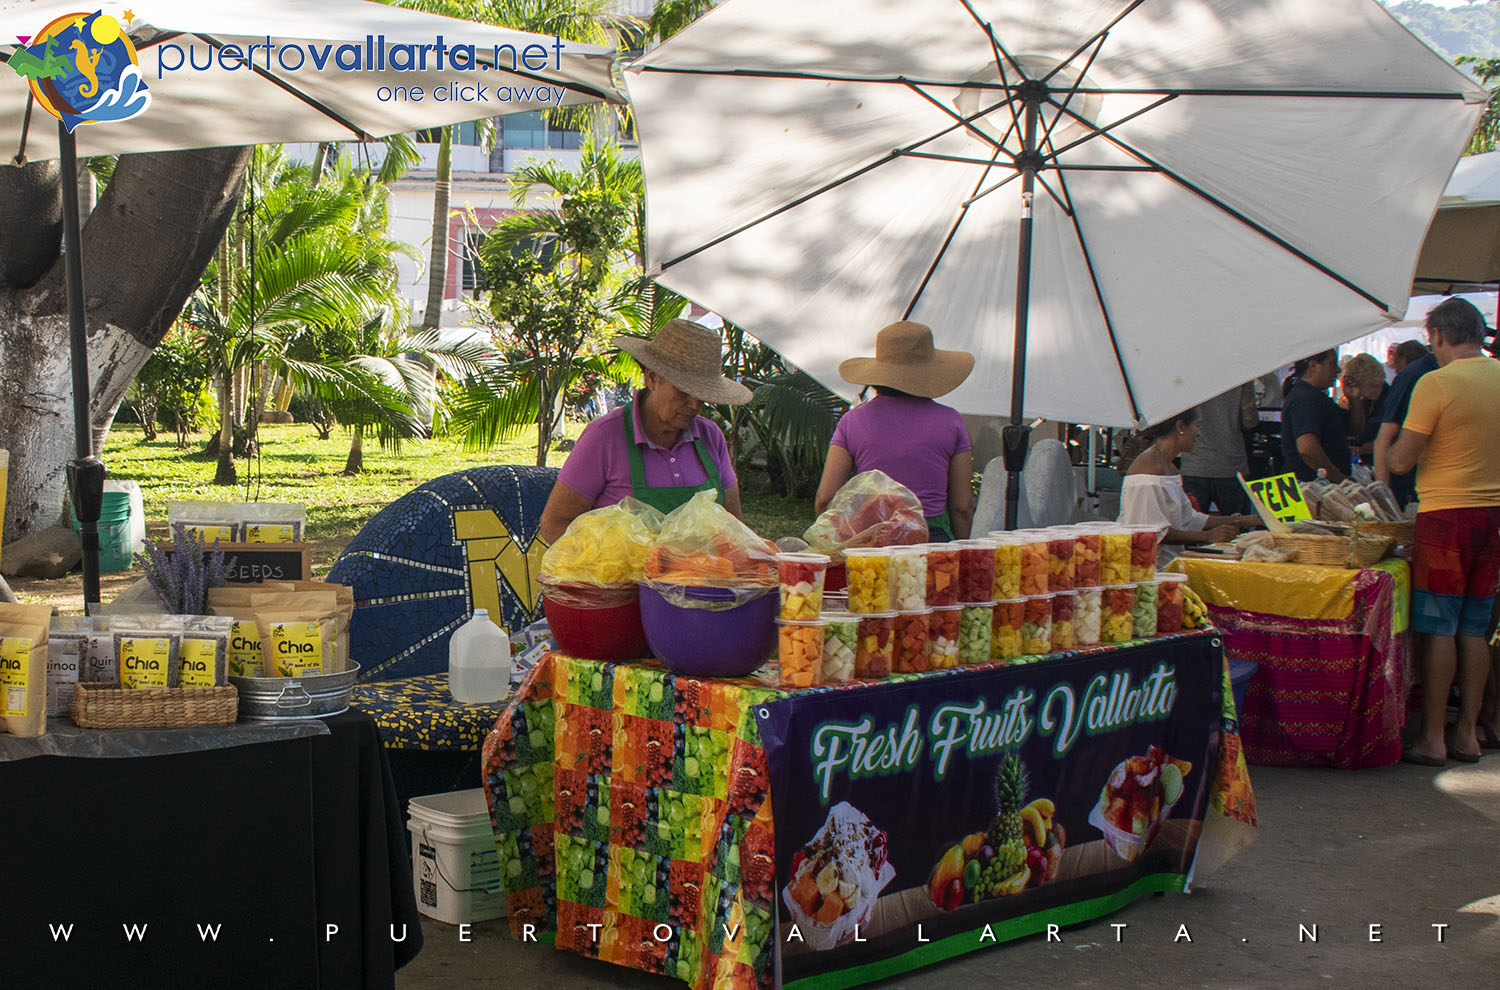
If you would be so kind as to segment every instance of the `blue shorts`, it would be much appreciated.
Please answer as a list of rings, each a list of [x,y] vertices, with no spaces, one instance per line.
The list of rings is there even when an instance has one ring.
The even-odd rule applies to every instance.
[[[1486,637],[1489,633],[1489,620],[1500,575],[1500,507],[1442,509],[1418,514],[1413,560],[1412,630],[1429,635]]]

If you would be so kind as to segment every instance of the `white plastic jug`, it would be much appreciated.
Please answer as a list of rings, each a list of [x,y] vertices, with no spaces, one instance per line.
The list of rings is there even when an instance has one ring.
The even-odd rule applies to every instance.
[[[510,638],[503,629],[490,620],[486,609],[476,609],[471,619],[453,633],[449,643],[449,679],[450,693],[455,701],[464,704],[490,704],[504,699],[509,694],[512,663]]]

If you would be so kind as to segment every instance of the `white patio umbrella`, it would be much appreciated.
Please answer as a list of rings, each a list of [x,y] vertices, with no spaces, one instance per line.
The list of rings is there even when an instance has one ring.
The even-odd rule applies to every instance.
[[[1156,421],[1264,371],[1402,316],[1422,230],[1489,94],[1426,48],[1372,0],[731,0],[626,68],[625,79],[637,113],[646,184],[649,268],[663,283],[733,320],[846,397],[838,362],[872,350],[877,329],[902,317],[932,325],[939,346],[975,352],[975,373],[946,400],[964,412],[1114,425]],[[1026,434],[1013,426],[1007,436],[1011,524]]]
[[[1419,255],[1416,276],[1419,287],[1448,291],[1456,285],[1500,282],[1500,151],[1462,158],[1453,171]]]
[[[76,156],[274,143],[361,140],[541,107],[620,100],[610,78],[610,50],[358,0],[257,0],[250,2],[155,0],[137,5],[111,2],[106,12],[123,27],[140,56],[137,73],[149,94],[149,109],[135,117],[87,124],[70,134],[59,120],[56,141],[42,123],[50,121],[24,77],[10,70],[25,62],[35,70],[42,56],[33,40],[58,18],[87,17],[72,0],[0,0],[0,40],[20,42],[0,52],[0,62],[9,65],[31,44],[21,61],[0,71],[0,158],[15,163],[61,157],[74,405],[76,459],[68,466],[75,513],[83,529],[85,602],[98,600],[97,522],[104,469],[93,454],[88,421],[88,377],[77,203]],[[70,37],[55,54],[88,77],[54,81],[54,102],[80,105],[84,96],[108,102],[112,92],[98,93],[106,68],[95,40],[109,48],[108,34]],[[114,93],[119,104],[143,99],[128,79]]]

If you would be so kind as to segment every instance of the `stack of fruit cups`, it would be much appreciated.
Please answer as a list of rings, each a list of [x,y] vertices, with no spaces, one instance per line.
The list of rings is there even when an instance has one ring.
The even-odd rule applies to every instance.
[[[987,539],[974,539],[957,542],[959,561],[959,603],[987,601],[991,599],[994,587],[997,543]]]
[[[780,585],[780,607],[779,618],[790,620],[815,620],[821,613],[826,572],[829,562],[829,556],[813,553],[779,553],[775,557]]]
[[[1025,599],[1015,598],[995,602],[990,655],[991,660],[1009,661],[1021,656],[1022,638],[1021,634],[1024,618],[1024,607]]]
[[[1163,573],[1157,576],[1158,589],[1156,635],[1173,635],[1181,632],[1183,627],[1184,587],[1187,580],[1187,575]]]
[[[1156,556],[1156,548],[1160,531],[1157,527],[1147,526],[1128,527],[1131,544],[1130,581],[1135,582],[1151,581],[1155,576]]]
[[[890,576],[891,609],[902,611],[918,610],[926,607],[926,581],[927,553],[925,548],[916,546],[891,547]]]
[[[1052,607],[1051,648],[1054,653],[1073,649],[1076,645],[1074,622],[1076,606],[1076,591],[1065,591],[1053,593]]]
[[[926,607],[957,605],[959,598],[959,560],[957,547],[951,544],[923,544],[927,552],[926,581]]]
[[[965,667],[986,663],[991,659],[992,641],[992,629],[994,621],[994,601],[964,604],[962,611],[959,638],[959,663]]]
[[[858,613],[888,612],[891,608],[890,602],[889,573],[892,551],[888,548],[855,548],[844,551],[850,611]]]
[[[1132,611],[1133,637],[1137,639],[1153,637],[1156,633],[1158,593],[1159,584],[1154,580],[1137,582],[1135,589],[1135,597]]]
[[[860,678],[871,679],[883,679],[889,677],[893,669],[895,612],[882,612],[859,615],[858,636],[855,658],[855,675]]]
[[[957,605],[933,607],[930,611],[928,622],[928,669],[949,669],[958,666],[959,643],[962,607]]]
[[[1048,593],[1048,548],[1046,539],[1039,530],[1017,530],[1016,535],[1022,539],[1019,590],[1022,597]]]
[[[1074,564],[1073,557],[1076,541],[1070,528],[1058,527],[1047,531],[1048,577],[1048,591],[1052,592],[1072,590],[1074,586]]]
[[[1028,656],[1042,656],[1051,652],[1052,594],[1029,596],[1025,599],[1023,610],[1022,639],[1022,654]]]
[[[1127,642],[1132,638],[1135,591],[1134,585],[1128,584],[1105,586],[1102,590],[1100,643],[1115,644]]]
[[[1073,528],[1075,542],[1074,557],[1074,588],[1096,587],[1100,584],[1102,536],[1099,530],[1080,526]]]
[[[929,669],[928,656],[928,635],[930,608],[921,610],[895,613],[894,634],[895,644],[892,667],[893,672],[902,673],[924,672]]]
[[[782,685],[798,688],[811,687],[821,682],[821,669],[824,644],[824,623],[821,619],[806,621],[777,619],[779,630],[778,641]]]
[[[995,566],[992,596],[997,600],[1006,600],[1020,597],[1021,549],[1021,541],[1014,534],[1001,531],[990,532],[988,538],[996,543]]]
[[[1075,644],[1080,647],[1097,645],[1100,641],[1101,627],[1101,589],[1096,587],[1076,589],[1073,632]]]
[[[1100,530],[1101,543],[1100,558],[1100,584],[1104,586],[1117,586],[1130,582],[1131,545],[1130,532],[1122,526]]]
[[[823,618],[826,623],[824,634],[821,667],[821,678],[823,683],[837,683],[849,681],[854,675],[856,664],[856,654],[860,617],[852,613],[844,612],[835,613],[825,612]]]

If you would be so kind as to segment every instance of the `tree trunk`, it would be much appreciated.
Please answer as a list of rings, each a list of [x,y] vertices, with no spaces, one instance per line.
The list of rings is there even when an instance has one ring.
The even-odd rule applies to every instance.
[[[364,426],[356,425],[353,430],[353,435],[349,454],[344,469],[342,473],[347,476],[355,476],[361,473],[363,468],[362,438]]]
[[[237,484],[237,475],[233,453],[233,429],[232,392],[229,373],[225,373],[221,378],[218,386],[220,419],[217,449],[218,459],[214,481],[216,485],[230,486]]]
[[[175,320],[229,222],[236,188],[250,153],[246,148],[220,148],[200,151],[121,156],[111,182],[83,228],[82,251],[91,389],[90,424],[98,444],[104,437],[128,385]],[[65,463],[74,455],[65,285],[60,256],[60,206],[53,212],[52,201],[61,197],[56,166],[47,164],[0,169],[0,221],[10,220],[0,241],[0,446],[12,451],[4,534],[13,539],[55,523],[62,514]]]
[[[317,145],[315,157],[311,167],[312,184],[316,186],[320,181],[327,159],[330,146],[329,142],[322,142]]]
[[[441,312],[446,286],[448,251],[448,229],[450,204],[452,127],[444,127],[442,131],[435,174],[434,199],[431,246],[429,261],[429,285],[422,326],[426,331],[440,328]]]

